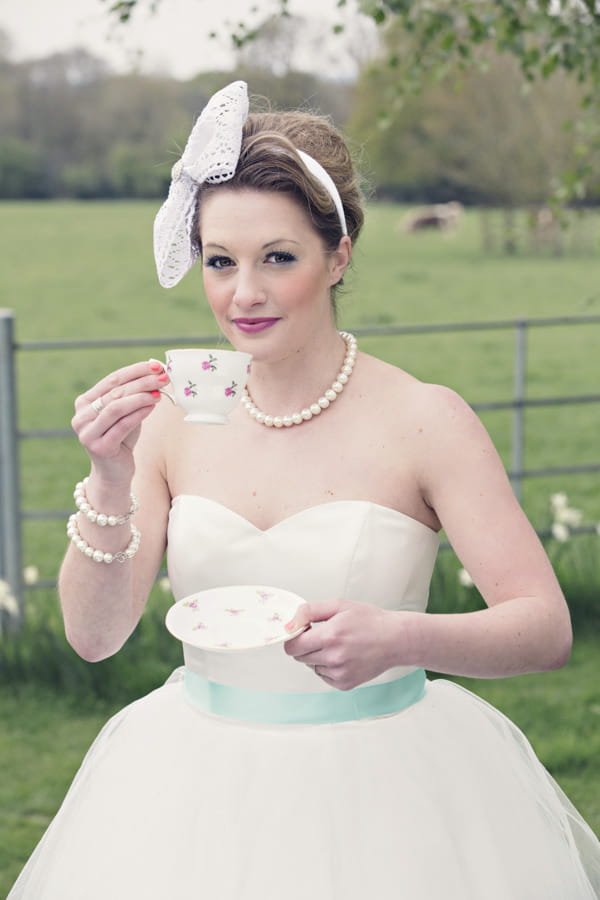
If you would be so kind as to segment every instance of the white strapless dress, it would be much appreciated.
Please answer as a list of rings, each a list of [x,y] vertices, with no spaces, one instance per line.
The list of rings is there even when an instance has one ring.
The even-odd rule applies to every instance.
[[[397,713],[331,724],[255,724],[204,712],[187,700],[179,670],[166,684],[112,717],[92,746],[62,806],[10,894],[9,900],[366,900],[595,900],[600,896],[600,844],[540,763],[522,733],[503,715],[469,692],[441,678],[427,683],[423,698]],[[425,610],[439,537],[424,525],[392,509],[361,501],[336,501],[305,510],[263,532],[219,503],[185,494],[173,500],[169,529],[169,574],[176,599],[207,588],[233,584],[265,584],[288,589],[311,601],[342,597],[394,609]],[[305,693],[331,691],[309,668],[296,662],[278,645],[256,650],[215,654],[184,646],[186,666],[200,676],[225,685],[266,692]],[[378,681],[397,679],[411,671],[402,668],[385,673]]]

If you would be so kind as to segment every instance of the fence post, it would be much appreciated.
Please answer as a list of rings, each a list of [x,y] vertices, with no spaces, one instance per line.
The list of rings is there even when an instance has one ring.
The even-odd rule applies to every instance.
[[[12,310],[0,309],[0,577],[8,583],[12,594],[19,604],[19,625],[23,617],[22,551],[21,540],[20,491],[19,471],[18,467],[16,383],[14,357],[14,314]]]
[[[513,422],[511,440],[511,466],[513,490],[520,503],[522,499],[522,491],[524,460],[525,430],[524,415],[525,411],[523,403],[525,399],[527,378],[527,343],[528,337],[527,320],[519,320],[516,324],[513,381]]]

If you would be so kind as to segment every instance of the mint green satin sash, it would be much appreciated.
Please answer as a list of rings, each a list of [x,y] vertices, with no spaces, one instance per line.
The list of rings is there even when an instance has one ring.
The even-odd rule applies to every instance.
[[[249,722],[281,724],[313,724],[334,723],[388,715],[395,713],[417,702],[424,696],[426,679],[424,670],[418,669],[400,678],[388,682],[361,686],[349,691],[336,690],[311,693],[291,693],[263,691],[225,685],[211,681],[186,668],[184,676],[184,688],[186,699],[203,711],[216,715]]]

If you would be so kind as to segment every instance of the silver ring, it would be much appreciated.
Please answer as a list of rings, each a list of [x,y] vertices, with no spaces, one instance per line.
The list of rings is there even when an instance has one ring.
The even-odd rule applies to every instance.
[[[97,416],[103,410],[104,406],[103,402],[102,397],[99,397],[93,401],[91,405]]]

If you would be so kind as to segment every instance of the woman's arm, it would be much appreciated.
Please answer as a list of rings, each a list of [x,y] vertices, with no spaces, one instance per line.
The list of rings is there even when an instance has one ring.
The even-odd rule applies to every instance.
[[[503,466],[485,428],[464,400],[448,389],[435,386],[423,386],[429,395],[423,422],[420,474],[423,497],[436,513],[452,546],[486,602],[488,609],[460,615],[430,615],[416,619],[413,643],[424,666],[435,671],[482,677],[493,677],[557,668],[565,663],[570,651],[572,635],[567,605],[550,563],[534,530],[517,502]]]
[[[87,557],[72,544],[68,547],[59,576],[59,591],[67,638],[76,651],[88,661],[97,661],[115,653],[133,631],[142,613],[165,550],[167,521],[170,499],[162,469],[159,413],[155,411],[159,399],[150,393],[159,386],[158,373],[150,369],[149,363],[139,363],[112,374],[77,400],[73,426],[91,461],[91,471],[86,487],[87,500],[96,511],[119,516],[129,512],[131,490],[138,496],[139,508],[132,520],[141,533],[140,547],[134,557],[123,562],[99,563]],[[131,538],[130,524],[100,527],[79,513],[77,523],[79,532],[91,547],[113,554],[126,548]],[[90,406],[93,399],[102,396],[106,405],[98,416]]]
[[[411,400],[413,405],[415,470],[422,496],[429,507],[434,510],[456,552],[489,608],[471,613],[437,614],[382,610],[369,604],[336,601],[330,604],[306,604],[295,618],[296,624],[320,621],[325,623],[286,643],[287,652],[309,665],[315,665],[328,682],[341,689],[351,688],[394,666],[412,665],[449,674],[479,677],[499,677],[560,667],[567,660],[571,645],[570,618],[564,597],[537,535],[517,503],[502,464],[482,423],[460,397],[444,387],[416,384]]]

